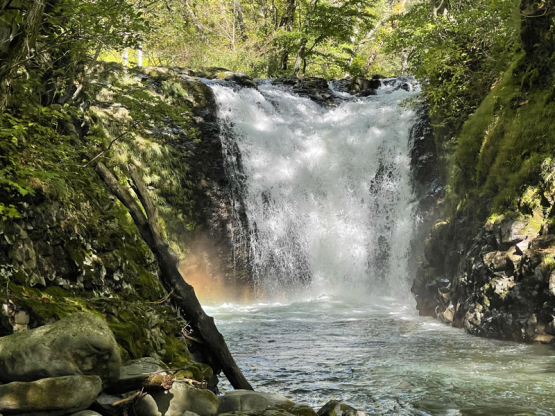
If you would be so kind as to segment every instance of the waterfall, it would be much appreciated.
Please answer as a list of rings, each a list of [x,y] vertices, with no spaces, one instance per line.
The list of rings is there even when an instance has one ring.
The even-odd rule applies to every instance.
[[[416,112],[402,102],[418,93],[397,88],[395,82],[384,83],[375,96],[356,98],[344,93],[336,93],[338,105],[325,107],[265,81],[258,89],[213,85],[218,109],[218,119],[227,173],[232,185],[235,218],[241,218],[242,232],[236,239],[248,254],[254,282],[260,293],[269,296],[332,293],[364,294],[370,292],[408,290],[409,273],[407,263],[415,218],[415,204],[410,175],[410,130],[416,119]]]

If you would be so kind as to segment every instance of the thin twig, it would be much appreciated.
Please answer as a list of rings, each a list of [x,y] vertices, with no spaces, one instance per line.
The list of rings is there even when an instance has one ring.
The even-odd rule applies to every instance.
[[[123,137],[130,132],[132,128],[133,128],[139,124],[139,121],[136,121],[131,128],[131,129],[127,130],[112,140],[107,148],[92,159],[84,165],[80,166],[83,168],[87,167],[93,162],[107,152],[115,142]]]
[[[111,404],[112,407],[116,407],[122,405],[127,405],[137,399],[139,400],[146,396],[148,394],[142,391],[144,390],[141,390],[128,397],[115,402]]]
[[[171,292],[168,293],[165,297],[158,301],[150,302],[147,303],[151,304],[161,304],[168,300],[170,296],[174,293],[175,289],[174,287]]]
[[[203,344],[204,342],[187,334],[186,331],[182,330],[182,333],[183,337],[194,342]]]

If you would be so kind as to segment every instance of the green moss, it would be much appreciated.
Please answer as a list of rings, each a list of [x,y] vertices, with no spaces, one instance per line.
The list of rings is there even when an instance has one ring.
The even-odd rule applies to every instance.
[[[168,295],[157,278],[157,266],[153,255],[141,238],[127,210],[112,196],[87,162],[107,149],[114,139],[119,138],[100,159],[117,174],[122,183],[126,182],[128,163],[135,163],[159,209],[161,227],[172,248],[177,252],[187,249],[188,239],[199,226],[199,211],[193,199],[196,185],[192,182],[186,143],[201,140],[192,115],[193,106],[206,105],[209,91],[203,84],[185,81],[170,70],[151,69],[147,80],[140,70],[122,71],[121,66],[109,64],[93,73],[86,92],[92,104],[86,115],[90,124],[89,135],[75,139],[58,133],[64,122],[83,117],[75,109],[22,106],[9,116],[28,128],[17,143],[0,139],[1,164],[13,161],[14,169],[9,179],[31,188],[26,197],[0,191],[0,204],[14,204],[19,211],[24,205],[32,207],[31,215],[41,227],[29,232],[33,241],[48,243],[40,260],[67,265],[64,271],[54,270],[56,276],[44,274],[47,287],[29,287],[33,272],[40,274],[40,270],[29,270],[9,264],[0,266],[0,298],[10,299],[20,307],[31,311],[33,326],[55,321],[76,312],[86,311],[104,317],[114,333],[124,359],[158,355],[173,367],[186,367],[193,378],[206,379],[210,367],[192,363],[186,343],[178,338],[185,323],[163,299]],[[15,225],[28,220],[24,216],[0,222],[4,235]],[[66,290],[68,285],[79,288],[82,281],[85,289]],[[11,128],[7,121],[0,123],[0,127]],[[9,327],[0,330],[8,333]]]
[[[546,206],[545,190],[547,181],[542,178],[545,163],[555,151],[555,124],[551,122],[555,117],[555,104],[552,90],[534,90],[522,91],[520,69],[525,56],[520,54],[498,84],[484,100],[478,109],[467,120],[457,137],[458,144],[451,164],[447,199],[452,213],[459,211],[472,214],[479,223],[489,216],[488,223],[493,223],[510,209],[518,213],[519,218],[529,221],[529,232],[538,232],[543,224],[547,221],[544,214]]]
[[[36,288],[32,288],[15,284],[14,282],[10,282],[8,286],[8,293],[6,293],[13,302],[24,309],[31,311],[35,318],[35,323],[38,324],[50,323],[61,319],[74,313],[84,311],[101,315],[90,303],[86,298],[75,296],[73,292],[66,291],[58,287],[49,287],[43,290]]]

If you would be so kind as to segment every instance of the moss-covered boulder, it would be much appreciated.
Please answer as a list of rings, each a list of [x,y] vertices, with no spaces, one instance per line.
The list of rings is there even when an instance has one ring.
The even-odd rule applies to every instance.
[[[57,377],[73,375],[97,375],[106,383],[118,380],[121,362],[118,346],[112,332],[104,320],[90,313],[76,313],[53,324],[22,332],[0,338],[0,382],[25,381],[31,381],[49,377]]]
[[[20,415],[49,416],[66,415],[83,410],[90,406],[102,389],[102,380],[97,376],[67,376],[63,377],[46,378],[31,382],[14,382],[0,386],[0,412],[5,415],[15,414]]]

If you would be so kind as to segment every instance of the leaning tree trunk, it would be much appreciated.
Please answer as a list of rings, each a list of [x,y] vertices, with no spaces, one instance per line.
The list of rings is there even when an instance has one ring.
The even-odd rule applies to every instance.
[[[179,272],[172,256],[168,250],[162,237],[158,224],[158,212],[149,195],[134,166],[130,165],[129,170],[133,183],[133,188],[146,212],[146,216],[139,205],[126,188],[121,185],[110,171],[102,163],[98,163],[96,170],[98,174],[112,192],[129,211],[141,235],[158,260],[162,279],[166,286],[173,288],[169,292],[182,310],[185,317],[195,333],[205,344],[219,364],[232,386],[236,389],[253,389],[240,370],[228,349],[223,336],[219,332],[216,327],[213,318],[206,315],[195,294],[193,287],[187,284]]]

